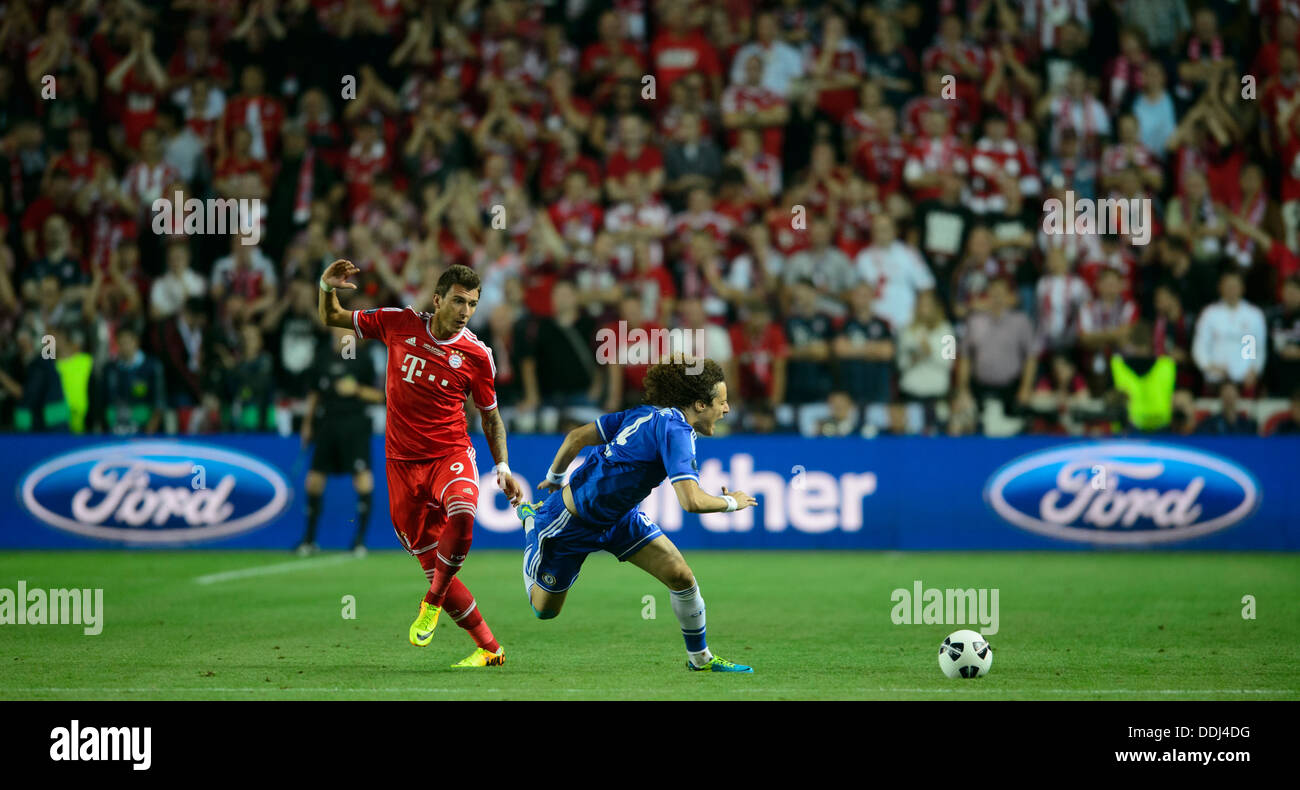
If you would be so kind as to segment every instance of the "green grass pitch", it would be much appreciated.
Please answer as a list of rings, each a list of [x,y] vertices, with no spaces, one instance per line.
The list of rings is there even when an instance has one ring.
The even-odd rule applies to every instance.
[[[327,554],[307,560],[263,552],[0,552],[0,588],[104,588],[103,632],[90,637],[73,625],[0,625],[0,699],[448,699],[605,700],[674,699],[1299,699],[1300,685],[1288,659],[1300,636],[1300,556],[1286,554],[686,552],[707,602],[710,647],[725,658],[755,666],[755,675],[691,674],[665,589],[643,572],[603,554],[591,556],[559,619],[539,622],[523,598],[519,552],[473,552],[462,574],[508,655],[504,668],[449,669],[474,648],[467,635],[444,617],[430,646],[416,649],[406,638],[424,588],[422,571],[404,552],[376,552],[363,559]],[[890,591],[911,587],[914,579],[928,587],[998,588],[1000,632],[989,637],[996,659],[987,678],[949,681],[937,669],[937,646],[955,625],[894,625]],[[1256,619],[1242,619],[1244,595],[1256,597]],[[355,597],[355,619],[343,618],[343,596]],[[646,595],[654,596],[655,618],[647,619]]]

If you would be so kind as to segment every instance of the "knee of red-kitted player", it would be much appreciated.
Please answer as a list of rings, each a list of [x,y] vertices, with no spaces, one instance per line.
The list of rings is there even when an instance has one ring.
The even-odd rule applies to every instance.
[[[444,505],[447,513],[450,516],[462,513],[468,514],[472,519],[476,512],[477,500],[460,497],[454,497],[447,500]]]

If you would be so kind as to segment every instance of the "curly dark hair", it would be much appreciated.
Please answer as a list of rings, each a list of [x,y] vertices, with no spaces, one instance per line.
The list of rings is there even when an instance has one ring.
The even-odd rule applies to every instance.
[[[659,407],[688,408],[698,401],[712,403],[716,386],[725,380],[721,366],[712,359],[699,360],[685,357],[652,366],[644,377],[645,403]]]
[[[478,274],[472,269],[463,265],[456,264],[451,266],[440,275],[435,287],[435,293],[441,297],[445,297],[453,285],[458,285],[468,290],[474,290],[480,288],[481,282]]]

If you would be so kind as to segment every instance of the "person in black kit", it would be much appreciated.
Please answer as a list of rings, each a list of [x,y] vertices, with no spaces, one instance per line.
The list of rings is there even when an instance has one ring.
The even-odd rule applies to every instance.
[[[784,327],[790,346],[787,380],[786,401],[796,405],[825,401],[831,392],[830,343],[832,336],[831,319],[818,311],[818,291],[810,280],[805,279],[795,284],[792,308]]]
[[[1258,426],[1256,421],[1241,410],[1239,403],[1239,391],[1235,382],[1227,381],[1220,384],[1220,398],[1221,410],[1219,414],[1209,416],[1196,427],[1197,435],[1243,435],[1254,436],[1258,435]]]
[[[1289,436],[1300,435],[1300,387],[1291,394],[1288,416],[1278,423],[1272,435]]]
[[[315,541],[327,475],[351,474],[358,499],[355,534],[351,550],[358,556],[365,556],[364,538],[369,517],[374,483],[371,469],[370,452],[372,425],[366,410],[367,404],[384,402],[384,392],[377,387],[374,367],[368,355],[358,354],[356,340],[351,331],[334,327],[331,332],[331,343],[319,347],[309,380],[311,384],[302,429],[303,448],[315,438],[315,446],[311,467],[306,480],[307,504],[307,530],[297,549],[299,556],[309,556],[320,551]]]
[[[1286,397],[1296,391],[1300,391],[1300,275],[1292,275],[1284,283],[1281,304],[1267,310],[1266,317],[1270,344],[1267,369],[1270,394],[1276,397]]]

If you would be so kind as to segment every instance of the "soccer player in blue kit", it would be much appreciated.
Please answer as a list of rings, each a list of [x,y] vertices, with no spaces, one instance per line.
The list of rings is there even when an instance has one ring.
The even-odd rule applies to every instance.
[[[758,504],[745,492],[722,490],[722,497],[709,494],[700,489],[695,450],[696,435],[713,436],[715,423],[730,411],[722,369],[714,360],[683,360],[652,366],[644,380],[646,404],[599,418],[566,434],[540,490],[555,489],[543,503],[521,504],[517,509],[526,537],[523,570],[527,595],[538,619],[556,618],[586,556],[601,549],[648,572],[668,587],[673,611],[680,623],[689,658],[686,666],[693,671],[750,672],[754,671],[711,654],[705,636],[705,605],[693,574],[676,547],[638,506],[667,476],[684,510],[694,513],[729,512]],[[582,449],[600,445],[572,475],[565,486],[562,475]]]

